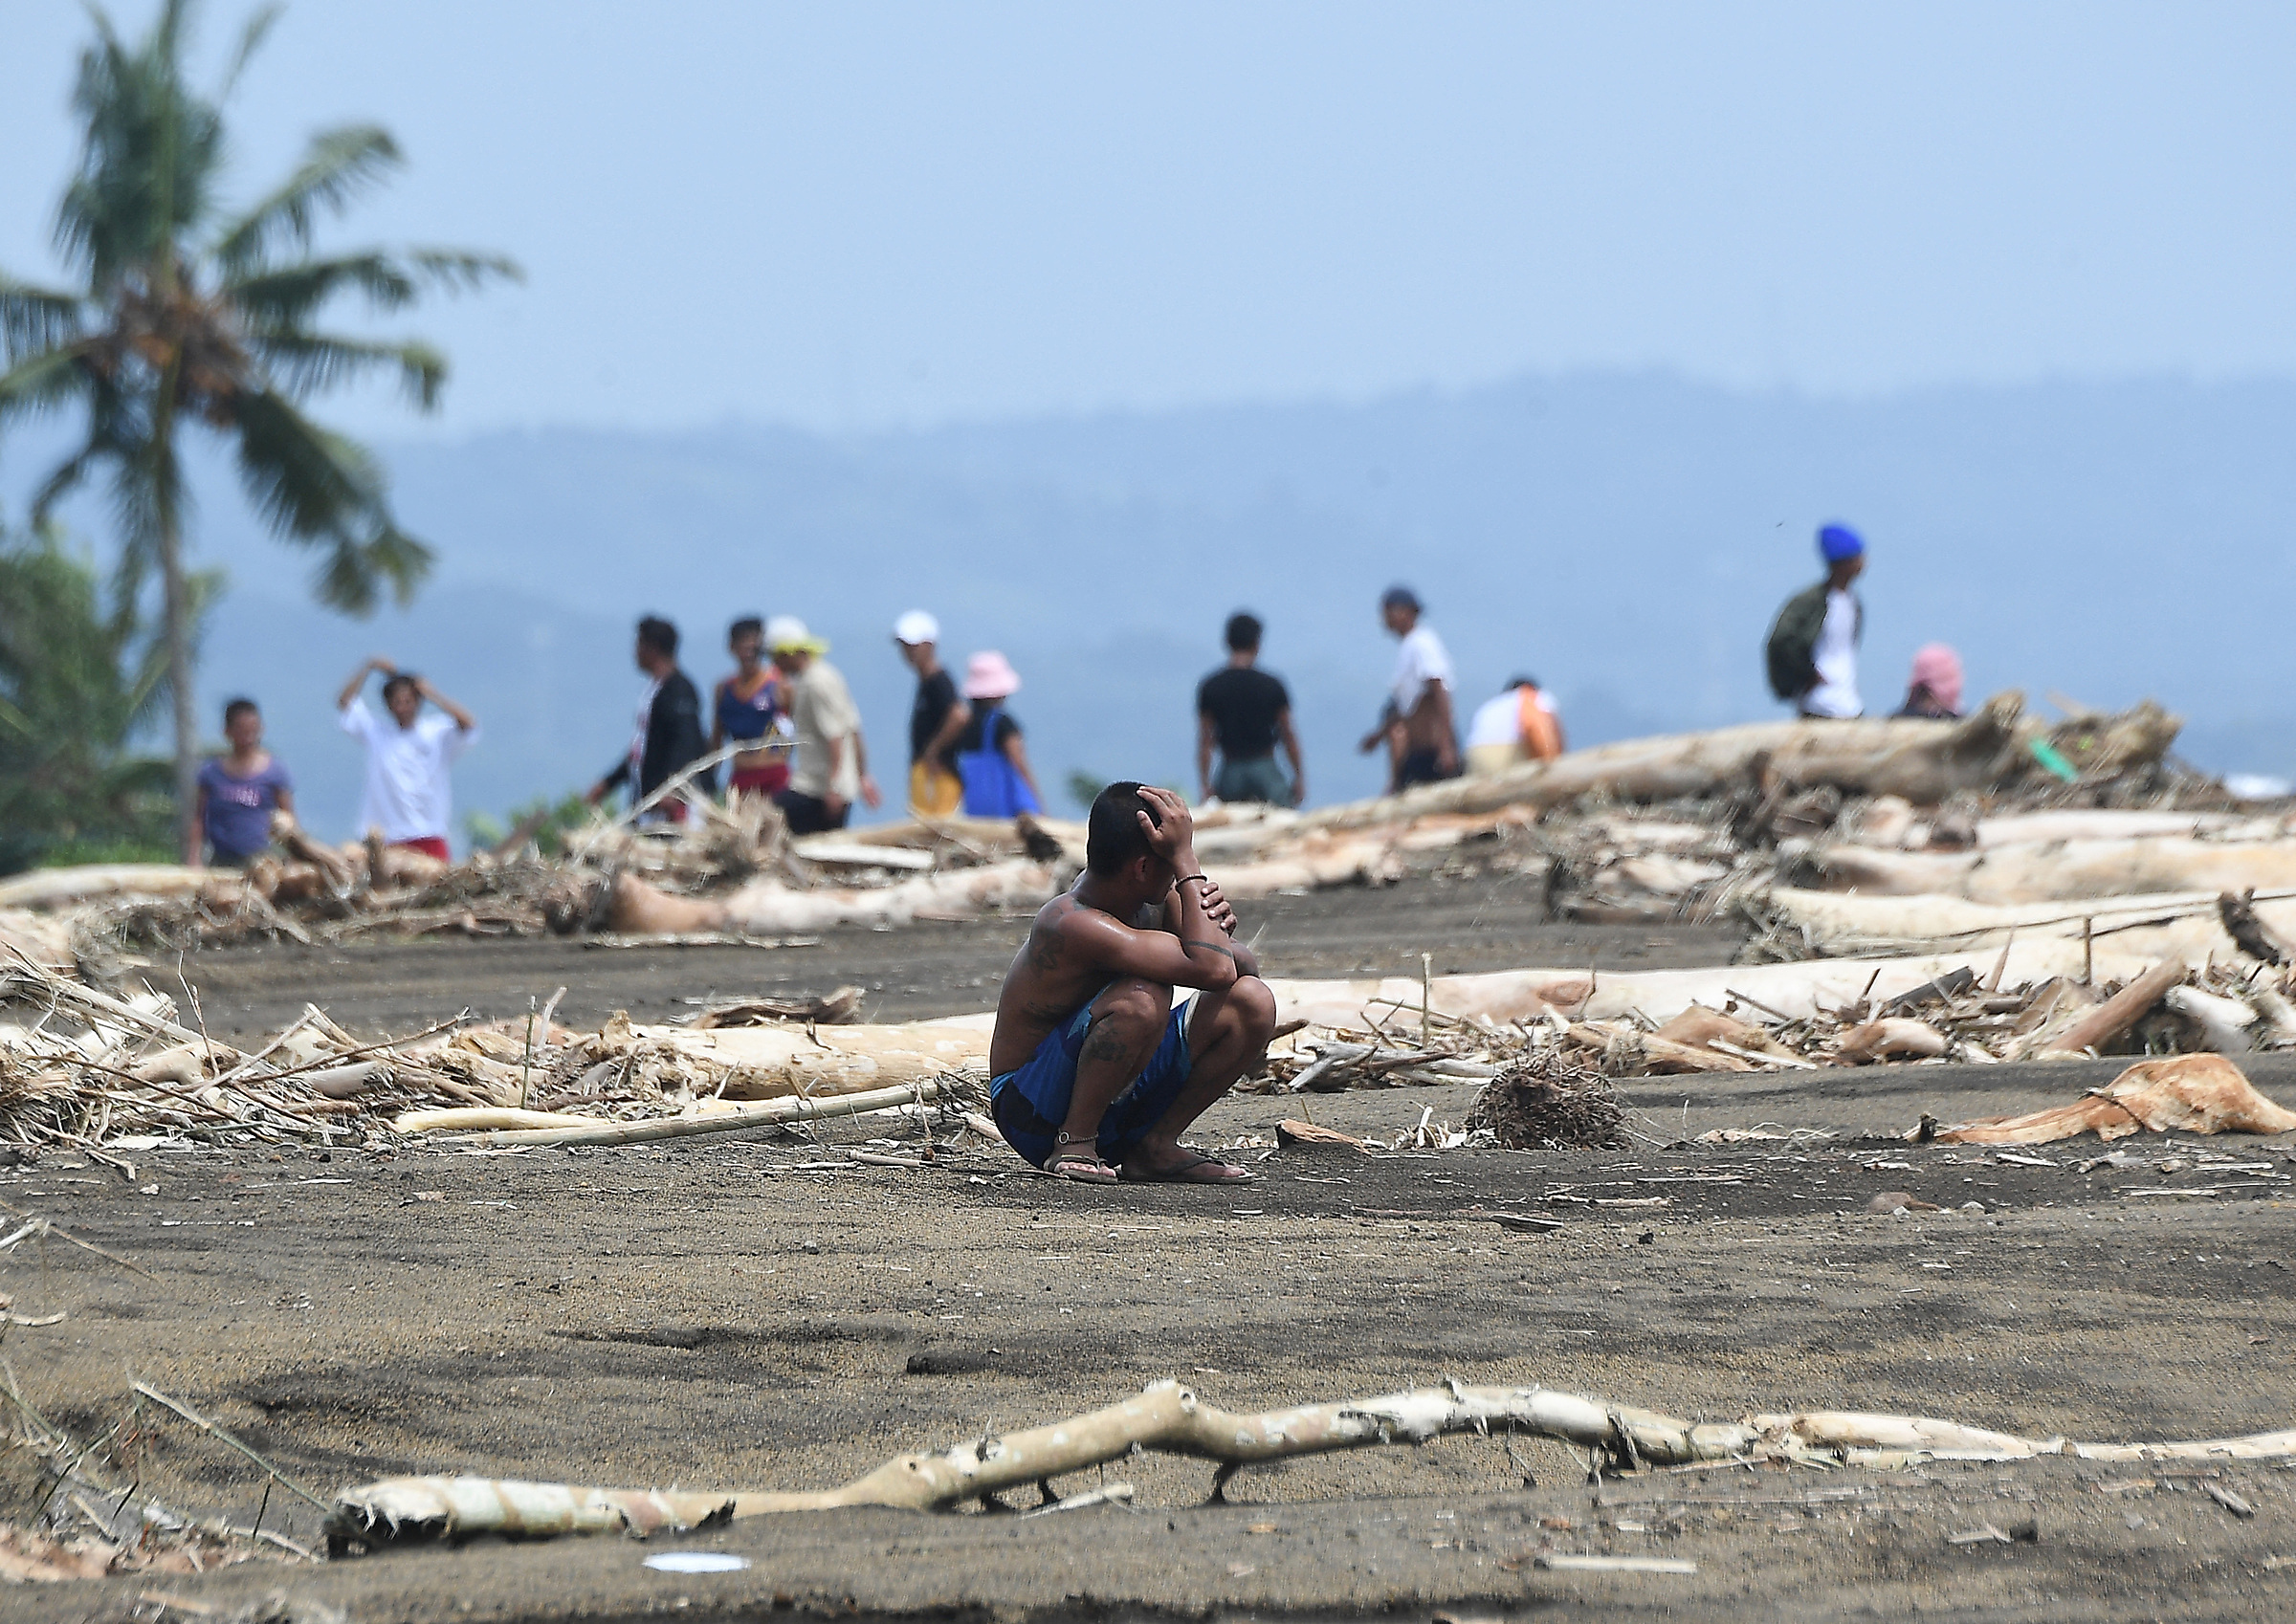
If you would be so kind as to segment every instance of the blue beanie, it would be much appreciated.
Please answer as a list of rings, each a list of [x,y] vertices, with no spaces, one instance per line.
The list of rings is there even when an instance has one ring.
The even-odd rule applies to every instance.
[[[1830,564],[1861,556],[1865,551],[1865,544],[1856,532],[1842,524],[1830,523],[1821,527],[1818,534],[1818,546],[1822,558]]]

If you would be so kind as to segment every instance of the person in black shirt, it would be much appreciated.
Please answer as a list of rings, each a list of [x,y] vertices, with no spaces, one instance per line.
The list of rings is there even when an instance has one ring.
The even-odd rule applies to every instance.
[[[903,659],[916,672],[918,679],[910,723],[911,767],[908,801],[913,816],[928,818],[949,817],[960,810],[963,789],[953,760],[954,747],[972,716],[971,707],[958,695],[953,677],[938,661],[937,645],[940,629],[935,617],[921,609],[904,613],[895,624],[894,636]]]
[[[639,803],[709,750],[698,691],[677,664],[678,632],[673,623],[651,615],[638,622],[634,661],[651,683],[638,713],[638,725],[626,756],[585,795],[585,801],[595,805],[615,789],[629,784],[633,804]],[[687,803],[673,797],[658,809],[658,816],[673,823],[686,821]],[[715,794],[715,769],[706,769],[695,777],[695,788],[703,795]]]
[[[1280,679],[1255,666],[1264,628],[1257,616],[1239,611],[1225,625],[1228,664],[1200,684],[1197,705],[1199,716],[1198,770],[1204,800],[1296,806],[1306,800],[1304,759],[1292,720],[1288,690]],[[1292,769],[1289,779],[1274,758],[1279,739]],[[1216,775],[1212,766],[1215,745],[1222,759]]]

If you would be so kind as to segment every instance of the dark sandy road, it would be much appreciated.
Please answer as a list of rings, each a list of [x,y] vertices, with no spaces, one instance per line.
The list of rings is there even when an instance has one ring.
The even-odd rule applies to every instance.
[[[200,1407],[320,1489],[395,1472],[460,1471],[629,1485],[806,1486],[846,1481],[892,1454],[1074,1413],[1171,1376],[1242,1410],[1439,1381],[1543,1382],[1707,1418],[1817,1405],[1921,1412],[2023,1432],[2098,1437],[2223,1436],[2296,1422],[2288,1146],[2270,1140],[2147,1142],[2134,1164],[2078,1171],[2095,1143],[2001,1154],[1888,1139],[1925,1108],[1948,1117],[2062,1100],[2113,1066],[1899,1068],[1628,1086],[1653,1138],[1768,1122],[1835,1137],[1615,1152],[1276,1153],[1244,1190],[1083,1189],[1036,1178],[986,1147],[941,1170],[808,1169],[839,1153],[800,1140],[487,1156],[430,1150],[289,1157],[156,1152],[133,1183],[70,1156],[0,1174],[0,1196],[143,1263],[149,1281],[51,1245],[0,1258],[0,1289],[62,1325],[9,1331],[7,1356],[31,1401],[84,1438],[122,1418],[129,1372]],[[755,1565],[736,1575],[656,1574],[623,1539],[403,1552],[327,1566],[0,1592],[0,1617],[121,1616],[152,1590],[224,1612],[279,1588],[367,1619],[872,1612],[1054,1617],[1513,1613],[1562,1603],[1595,1614],[1827,1616],[1866,1610],[1995,1618],[2286,1616],[2296,1597],[2296,1475],[2255,1464],[2200,1468],[2254,1510],[2241,1519],[2192,1476],[2070,1461],[1882,1473],[1725,1472],[1638,1478],[1595,1491],[1558,1445],[1459,1438],[1245,1473],[1228,1506],[1203,1506],[1208,1468],[1152,1457],[1122,1466],[1143,1506],[1028,1520],[869,1512],[760,1522],[666,1543],[744,1552]],[[245,1519],[258,1488],[248,1465],[181,1426],[148,1428],[139,1491]],[[1465,1089],[1358,1092],[1311,1102],[1319,1121],[1377,1133],[1465,1110]],[[1551,1573],[1528,1563],[1541,1550],[1685,1557],[1695,1575]],[[1247,1097],[1207,1118],[1208,1141],[1261,1138],[1294,1103]],[[1985,1210],[1874,1217],[1865,1206],[1881,1190]],[[1528,1235],[1488,1221],[1499,1208],[1558,1214],[1561,1231]],[[2296,1100],[2296,1067],[2258,1060],[2259,1086]],[[1985,1524],[2039,1533],[2009,1545],[1947,1543]],[[274,1495],[270,1519],[307,1538],[316,1519]]]
[[[517,1016],[562,985],[569,989],[560,1018],[578,1025],[598,1023],[619,1008],[640,1020],[663,1020],[713,999],[740,994],[818,992],[851,982],[867,990],[864,1020],[901,1020],[988,1009],[1027,929],[1019,919],[961,924],[922,922],[894,933],[848,928],[778,948],[714,946],[627,948],[576,939],[372,943],[312,951],[292,944],[191,955],[180,966],[217,1038],[239,1038],[276,1030],[317,1000],[339,1021],[364,1035],[414,1030],[466,1006],[485,1020]],[[1450,880],[1436,874],[1380,889],[1347,889],[1255,901],[1244,909],[1244,937],[1256,945],[1270,976],[1418,975],[1424,951],[1439,974],[1532,966],[1652,969],[1728,962],[1739,934],[1723,927],[1554,925],[1544,922],[1538,890],[1516,875]],[[171,958],[147,972],[154,985],[181,997]]]

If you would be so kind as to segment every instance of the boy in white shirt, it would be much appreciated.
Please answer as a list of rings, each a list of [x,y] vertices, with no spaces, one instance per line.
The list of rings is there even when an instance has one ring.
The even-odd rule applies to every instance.
[[[450,765],[478,738],[478,724],[470,712],[433,689],[426,678],[399,669],[392,661],[378,655],[356,669],[338,698],[340,727],[365,744],[367,759],[359,830],[379,829],[386,845],[418,849],[443,862],[452,862],[448,840],[452,812]],[[368,675],[379,670],[386,676],[382,692],[387,717],[376,717],[360,693]],[[436,706],[445,714],[423,716],[425,701]]]

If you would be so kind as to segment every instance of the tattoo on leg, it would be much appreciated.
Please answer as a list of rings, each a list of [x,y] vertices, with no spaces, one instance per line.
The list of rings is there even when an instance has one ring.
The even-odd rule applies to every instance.
[[[1104,1020],[1096,1018],[1089,1030],[1080,1057],[1090,1061],[1114,1063],[1125,1059],[1131,1046],[1121,1034]]]

